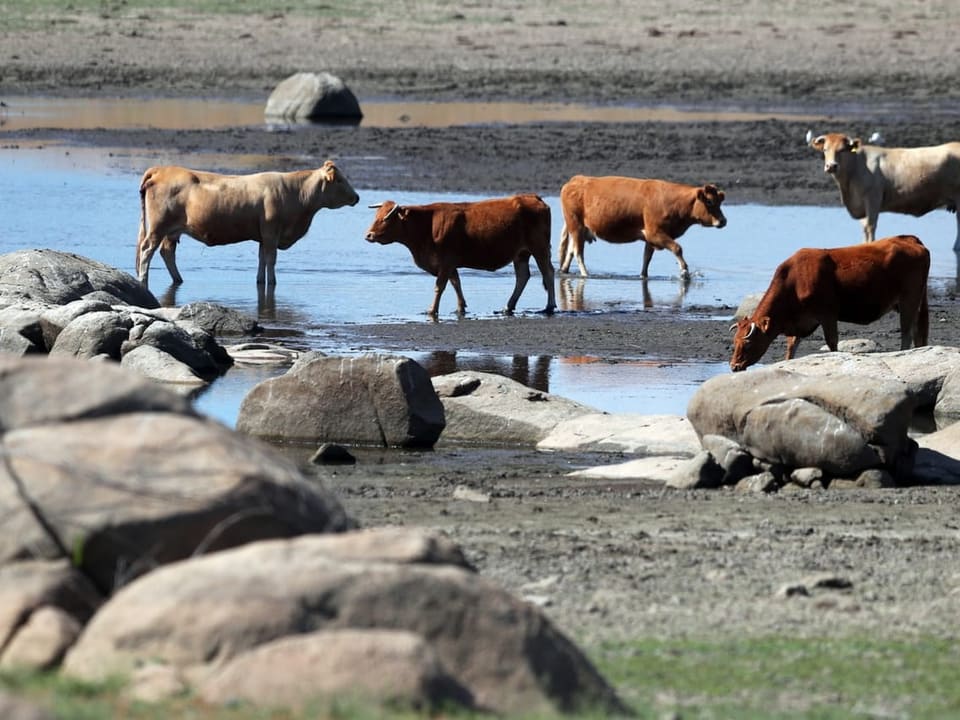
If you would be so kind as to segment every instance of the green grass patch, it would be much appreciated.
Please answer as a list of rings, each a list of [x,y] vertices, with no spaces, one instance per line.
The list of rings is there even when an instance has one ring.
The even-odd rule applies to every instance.
[[[603,644],[590,652],[599,669],[642,720],[674,716],[687,720],[734,717],[739,720],[889,718],[920,720],[960,716],[960,647],[955,640],[934,638],[898,639],[843,638],[799,639],[773,637],[736,640],[643,640]],[[352,701],[333,702],[301,711],[256,709],[248,706],[212,707],[188,695],[152,705],[126,699],[120,682],[92,683],[80,682],[45,673],[21,673],[0,671],[0,689],[34,701],[54,711],[60,720],[96,720],[121,717],[133,720],[159,720],[173,717],[200,720],[305,720],[310,717],[331,720],[369,720],[428,717],[414,712],[379,708]],[[474,714],[449,710],[440,714],[447,718],[474,718]],[[581,720],[599,715],[572,715]]]
[[[960,717],[960,646],[953,640],[930,638],[891,640],[859,638],[792,639],[775,637],[710,642],[693,640],[629,642],[603,645],[592,653],[600,671],[619,689],[624,700],[636,709],[640,718],[662,718],[667,711],[674,711],[685,720],[700,718],[736,718],[740,719],[799,718],[837,719],[886,717],[911,719]]]

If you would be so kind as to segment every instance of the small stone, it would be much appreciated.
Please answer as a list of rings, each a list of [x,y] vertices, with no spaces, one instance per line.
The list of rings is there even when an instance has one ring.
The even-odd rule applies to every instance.
[[[463,485],[458,485],[453,492],[453,498],[457,500],[462,500],[479,503],[489,503],[491,499],[489,494],[478,491]]]
[[[356,459],[344,446],[334,443],[323,443],[310,459],[310,463],[318,465],[329,464],[356,464]]]

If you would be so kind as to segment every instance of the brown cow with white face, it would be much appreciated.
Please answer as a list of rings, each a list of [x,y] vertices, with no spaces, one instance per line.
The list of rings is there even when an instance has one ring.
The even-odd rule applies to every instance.
[[[145,172],[140,185],[141,215],[135,267],[140,281],[146,287],[151,259],[158,248],[174,283],[183,283],[176,265],[176,249],[180,235],[185,233],[209,246],[218,246],[252,239],[260,244],[257,285],[276,286],[275,265],[278,250],[286,250],[306,234],[316,213],[322,208],[337,208],[358,203],[359,197],[341,171],[329,159],[319,169],[290,172],[268,172],[246,175],[224,175],[173,166],[152,167]]]
[[[383,244],[399,242],[409,249],[417,266],[436,277],[434,299],[426,314],[435,317],[438,313],[440,298],[449,280],[457,294],[459,314],[466,311],[466,303],[462,292],[458,267],[494,271],[513,262],[516,276],[515,288],[506,305],[505,312],[511,314],[530,277],[529,258],[533,257],[540,271],[547,296],[546,313],[553,313],[555,306],[554,273],[550,257],[550,208],[539,196],[527,194],[475,202],[435,203],[425,205],[401,206],[390,200],[375,206],[379,210],[366,235],[367,241]]]
[[[960,141],[936,146],[909,148],[888,148],[867,144],[841,133],[829,133],[811,139],[810,146],[824,155],[824,172],[832,176],[837,183],[843,204],[853,218],[861,220],[865,242],[873,242],[880,212],[885,211],[921,216],[940,207],[955,212],[960,204]],[[960,215],[958,215],[958,230],[953,249],[960,252]]]
[[[689,279],[689,271],[680,246],[676,241],[691,226],[697,224],[707,227],[723,228],[727,221],[720,207],[726,195],[713,184],[698,187],[659,180],[612,176],[596,177],[578,175],[573,177],[562,187],[560,197],[564,223],[559,246],[560,272],[567,273],[572,260],[576,256],[581,277],[588,275],[583,256],[584,244],[598,238],[614,243],[630,243],[642,239],[645,243],[641,277],[646,278],[654,250],[668,249],[676,256],[682,279]]]
[[[800,338],[809,336],[818,326],[822,327],[826,343],[831,351],[836,351],[838,342],[838,321],[869,325],[893,309],[898,309],[900,317],[901,349],[925,345],[928,339],[927,281],[930,263],[930,254],[916,236],[901,235],[866,244],[830,249],[801,249],[779,265],[767,290],[750,318],[742,318],[730,329],[735,329],[734,348],[730,366],[733,371],[741,371],[759,360],[777,336],[787,335],[786,360],[793,359]]]

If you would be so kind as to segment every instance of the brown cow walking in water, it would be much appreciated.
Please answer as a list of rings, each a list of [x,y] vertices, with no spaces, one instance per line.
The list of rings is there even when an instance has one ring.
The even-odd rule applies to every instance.
[[[507,302],[504,312],[511,314],[530,277],[529,259],[533,257],[540,271],[547,296],[546,313],[552,313],[556,307],[553,268],[550,255],[551,216],[549,207],[539,196],[527,194],[475,202],[438,203],[402,207],[391,200],[375,206],[379,210],[366,235],[367,241],[383,244],[399,242],[409,249],[417,266],[436,277],[434,299],[426,314],[437,317],[441,296],[449,280],[457,295],[457,310],[462,314],[467,309],[457,268],[466,268],[495,271],[513,262],[516,277],[515,288]]]
[[[567,273],[572,260],[576,256],[581,277],[588,275],[583,256],[584,244],[598,238],[614,243],[630,243],[642,239],[645,243],[641,278],[648,278],[648,268],[655,250],[668,249],[676,256],[682,279],[689,279],[689,271],[680,246],[676,241],[691,225],[698,224],[707,227],[723,228],[727,223],[720,206],[726,195],[712,184],[697,187],[660,180],[623,177],[592,177],[576,175],[561,188],[560,198],[564,222],[559,245],[560,272]]]

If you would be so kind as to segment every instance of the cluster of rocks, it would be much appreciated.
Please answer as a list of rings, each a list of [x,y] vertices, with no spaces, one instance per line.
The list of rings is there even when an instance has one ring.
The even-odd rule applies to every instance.
[[[202,302],[175,309],[160,308],[156,298],[129,274],[87,258],[51,250],[24,250],[0,256],[0,352],[16,355],[47,354],[52,356],[113,360],[145,376],[189,390],[205,385],[222,374],[234,363],[228,352],[217,341],[214,336],[254,334],[260,329],[256,322],[224,307]]]
[[[478,575],[452,540],[414,529],[358,528],[335,497],[258,439],[324,446],[320,455],[345,460],[330,444],[429,447],[442,443],[619,453],[631,460],[577,472],[582,476],[647,478],[680,488],[724,486],[757,491],[802,487],[882,486],[907,482],[960,482],[960,423],[913,440],[910,426],[919,410],[947,425],[960,415],[960,348],[927,347],[893,353],[829,353],[714,378],[701,385],[684,416],[612,415],[488,373],[460,372],[433,378],[415,361],[394,355],[347,357],[294,353],[252,342],[231,349],[242,362],[293,362],[286,373],[260,383],[243,399],[236,432],[197,414],[177,386],[188,381],[127,359],[148,347],[180,362],[195,355],[190,372],[197,378],[216,377],[231,361],[215,336],[255,334],[256,322],[205,303],[167,311],[127,274],[63,252],[33,251],[0,257],[0,504],[6,532],[0,537],[0,667],[57,668],[70,676],[95,680],[122,675],[132,696],[152,701],[188,690],[209,701],[301,706],[345,695],[421,707],[459,706],[497,712],[565,711],[589,706],[613,713],[626,708],[581,652],[536,609]],[[111,358],[120,363],[90,363],[81,358]]]
[[[306,705],[344,695],[421,707],[459,706],[497,712],[544,712],[594,706],[604,712],[622,712],[625,706],[581,652],[536,608],[479,576],[451,540],[414,529],[387,528],[359,529],[333,494],[303,477],[295,466],[268,446],[196,414],[185,397],[111,363],[2,355],[0,363],[0,512],[5,520],[0,545],[0,667],[58,668],[68,676],[94,680],[124,676],[132,697],[153,700],[189,690],[212,703],[243,701],[266,705]]]
[[[430,378],[417,363],[403,357],[378,355],[344,358],[312,353],[303,356],[286,375],[263,382],[249,393],[240,408],[238,430],[268,440],[311,444],[334,443],[410,447],[439,443],[535,447],[540,450],[618,453],[633,458],[623,463],[576,471],[584,477],[648,478],[678,488],[734,487],[769,492],[789,485],[807,488],[881,487],[914,482],[939,482],[960,477],[952,436],[959,431],[951,425],[960,413],[960,349],[935,346],[888,353],[827,353],[710,379],[699,388],[689,403],[687,416],[608,414],[493,374],[466,371]],[[919,413],[947,427],[914,440],[913,425]]]

